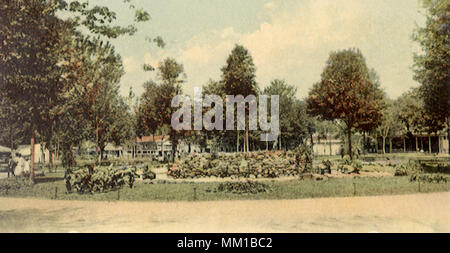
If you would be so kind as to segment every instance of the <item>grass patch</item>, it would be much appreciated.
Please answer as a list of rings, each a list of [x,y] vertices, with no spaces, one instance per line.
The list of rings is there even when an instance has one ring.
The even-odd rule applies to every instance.
[[[154,184],[136,183],[132,189],[125,187],[120,190],[91,194],[66,193],[65,184],[62,173],[50,173],[43,177],[37,177],[35,186],[16,189],[11,189],[7,192],[0,190],[0,197],[26,197],[46,199],[52,199],[56,198],[62,200],[89,200],[112,201],[122,200],[127,201],[204,201],[227,200],[249,200],[272,199],[292,199],[309,198],[384,195],[411,194],[419,192],[419,182],[409,182],[409,177],[386,177],[376,178],[372,177],[352,178],[340,178],[318,181],[309,179],[301,180],[294,179],[287,181],[264,181],[270,187],[270,191],[254,193],[238,193],[214,191],[221,183],[217,182],[199,183]],[[450,183],[422,183],[420,185],[420,193],[450,191]]]

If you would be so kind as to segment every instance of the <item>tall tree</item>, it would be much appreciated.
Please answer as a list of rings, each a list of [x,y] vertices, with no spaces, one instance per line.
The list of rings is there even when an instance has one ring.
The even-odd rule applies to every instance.
[[[185,81],[185,75],[183,66],[171,58],[167,58],[158,65],[158,78],[160,82],[159,84],[151,81],[145,84],[145,90],[140,99],[141,103],[139,106],[139,122],[140,132],[149,132],[153,133],[158,129],[168,129],[169,134],[172,145],[172,161],[174,160],[176,153],[178,143],[181,133],[171,127],[171,118],[176,109],[171,106],[172,99],[176,96],[182,94],[182,85]]]
[[[119,144],[123,139],[116,139],[121,135],[116,132],[121,130],[117,128],[117,124],[123,123],[123,117],[130,121],[130,115],[127,114],[128,107],[118,93],[120,79],[124,72],[120,56],[116,54],[113,46],[108,43],[104,43],[98,39],[86,41],[89,45],[84,50],[86,57],[85,61],[86,67],[86,74],[88,77],[82,85],[84,89],[80,95],[80,102],[84,117],[90,122],[90,126],[93,131],[97,148],[97,163],[102,159],[106,143],[114,141]],[[128,127],[123,129],[124,133],[128,132]]]
[[[206,95],[216,95],[220,97],[224,100],[226,99],[226,94],[225,94],[223,82],[211,80],[208,80],[207,84],[203,86],[202,93],[203,100]],[[213,129],[209,131],[201,131],[201,134],[205,136],[208,139],[212,139],[216,145],[220,145],[226,142],[227,138],[233,135],[231,131]],[[207,113],[210,110],[207,108],[203,108],[203,112],[202,110],[203,115]],[[223,115],[222,122],[225,122],[226,118],[224,113]]]
[[[265,87],[263,93],[267,95],[279,95],[279,102],[280,112],[279,110],[280,134],[277,143],[273,143],[278,145],[278,149],[283,149],[283,143],[285,148],[292,146],[289,144],[298,143],[297,139],[303,137],[301,133],[306,133],[306,128],[304,124],[306,122],[305,118],[306,116],[302,107],[302,104],[297,100],[296,95],[297,89],[293,86],[288,84],[283,80],[276,79],[271,82],[269,86]]]
[[[222,75],[224,90],[227,95],[241,95],[245,98],[249,95],[257,95],[258,89],[255,79],[255,73],[256,69],[254,65],[253,60],[250,54],[247,49],[240,45],[235,45],[231,53],[227,59],[226,64],[222,69]],[[246,116],[245,123],[245,141],[244,150],[247,151],[249,150],[248,145],[248,120]],[[237,150],[239,147],[239,130],[237,130],[237,146]],[[248,113],[248,106],[246,106],[247,115]],[[241,119],[235,119],[238,120],[243,120]]]
[[[19,144],[23,144],[30,140],[31,137],[26,129],[29,129],[29,124],[21,122],[25,122],[18,110],[18,105],[10,102],[6,96],[0,95],[0,145],[6,146],[11,148],[11,153],[14,154],[13,150],[17,148]]]
[[[425,110],[424,104],[424,100],[419,88],[414,88],[401,95],[397,100],[396,105],[398,113],[397,115],[405,130],[406,130],[406,134],[412,137],[415,136],[416,147],[416,151],[419,150],[417,137],[425,133],[430,133],[430,130],[426,123],[430,121],[430,116]]]
[[[386,152],[385,148],[386,144],[386,138],[389,138],[390,148],[389,152],[392,152],[391,147],[392,149],[392,139],[395,135],[401,131],[401,122],[399,119],[399,113],[397,109],[397,103],[387,98],[385,100],[386,107],[383,108],[382,113],[382,119],[381,124],[377,127],[377,132],[382,138],[382,151],[384,155]]]
[[[88,2],[72,0],[8,0],[3,2],[0,7],[0,56],[3,60],[0,64],[0,92],[10,104],[15,106],[21,116],[23,126],[27,126],[26,133],[31,136],[32,156],[32,180],[34,176],[34,148],[35,136],[39,136],[43,140],[51,144],[55,130],[55,126],[64,124],[55,122],[66,118],[66,112],[61,111],[67,101],[71,83],[63,80],[74,73],[62,72],[63,64],[62,59],[73,49],[67,48],[68,43],[67,38],[71,38],[75,34],[79,34],[88,31],[88,34],[96,34],[105,38],[115,38],[121,35],[135,33],[136,29],[134,24],[124,27],[113,25],[117,18],[116,13],[103,6],[90,6]],[[149,13],[130,4],[130,8],[135,10],[135,23],[149,20]],[[69,18],[63,22],[56,13],[60,11],[70,12]],[[161,37],[155,37],[152,41],[160,45],[164,44]],[[123,0],[128,4],[131,0]],[[75,70],[80,66],[76,66],[71,70]],[[7,113],[14,113],[10,109]],[[78,33],[73,31],[78,29]]]
[[[449,100],[450,94],[450,75],[449,71],[450,67],[450,4],[445,0],[428,0],[422,1],[427,13],[426,26],[417,28],[413,36],[414,40],[420,43],[423,53],[414,55],[414,78],[422,84],[420,90],[424,99],[425,110],[430,116],[426,123],[431,132],[436,132],[446,127],[448,136],[450,136]]]
[[[309,113],[322,117],[322,119],[329,120],[339,119],[345,122],[347,128],[348,146],[349,155],[353,158],[352,145],[352,131],[371,122],[378,122],[382,115],[381,110],[383,106],[382,93],[380,89],[370,81],[370,72],[366,65],[365,60],[359,49],[349,49],[331,53],[321,77],[321,81],[315,84],[309,93],[308,104]]]
[[[21,123],[29,125],[27,132],[31,135],[32,161],[31,180],[34,181],[34,146],[36,133],[43,133],[54,120],[51,113],[55,102],[59,99],[64,87],[60,82],[59,53],[64,41],[63,32],[72,25],[63,21],[56,16],[57,6],[54,1],[17,0],[2,3],[0,7],[0,59],[0,93],[6,97],[10,103],[14,104],[23,120]]]

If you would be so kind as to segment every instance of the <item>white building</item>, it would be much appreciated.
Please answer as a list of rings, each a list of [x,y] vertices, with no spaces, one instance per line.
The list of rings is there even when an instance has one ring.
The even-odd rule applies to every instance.
[[[318,136],[317,135],[313,135],[313,151],[314,155],[319,155],[317,156],[324,155],[340,155],[342,149],[344,144],[342,140],[338,139],[330,138],[318,138]]]

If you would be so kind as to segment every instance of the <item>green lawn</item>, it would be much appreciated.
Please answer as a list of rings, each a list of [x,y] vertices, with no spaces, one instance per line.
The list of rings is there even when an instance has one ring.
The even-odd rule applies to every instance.
[[[201,201],[224,200],[251,199],[286,199],[332,197],[357,196],[380,195],[406,194],[419,193],[419,185],[417,182],[409,183],[409,177],[357,178],[343,178],[318,181],[310,179],[300,180],[295,179],[287,181],[267,181],[270,191],[256,194],[239,194],[227,192],[215,192],[220,183],[198,183],[154,184],[136,183],[134,188],[125,188],[104,193],[86,194],[82,195],[77,193],[66,193],[65,186],[61,173],[50,173],[43,177],[37,178],[37,183],[33,186],[29,188],[22,188],[18,190],[9,189],[7,193],[4,189],[0,189],[0,196],[5,197],[27,197],[49,199],[54,199],[56,190],[57,199],[66,200],[92,200],[115,201],[119,200],[136,201],[192,201],[196,200]],[[427,192],[450,191],[450,183],[420,183],[420,192]]]

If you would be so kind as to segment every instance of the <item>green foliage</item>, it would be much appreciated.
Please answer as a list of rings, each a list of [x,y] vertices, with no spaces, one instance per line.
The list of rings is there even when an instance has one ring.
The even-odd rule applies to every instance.
[[[271,187],[269,185],[259,182],[257,182],[248,180],[245,182],[230,182],[220,183],[214,191],[215,192],[227,192],[237,194],[254,194],[263,193],[271,191]]]
[[[154,67],[149,64],[144,64],[143,66],[143,70],[146,71],[153,71],[156,69]]]
[[[140,166],[140,168],[138,167],[137,171],[137,175],[141,176],[142,179],[147,180],[145,179],[149,179],[151,180],[156,179],[156,173],[152,171],[151,170],[148,165],[144,166]]]
[[[153,41],[153,42],[157,44],[158,47],[163,48],[164,48],[166,44],[162,38],[163,37],[158,36],[154,38]]]
[[[319,116],[323,119],[328,120],[333,120],[338,119],[344,121],[347,128],[348,146],[349,144],[348,152],[352,157],[351,146],[352,142],[351,136],[353,128],[367,130],[378,125],[381,119],[383,104],[383,94],[375,77],[374,71],[369,71],[362,53],[357,49],[350,49],[331,53],[321,77],[321,81],[313,85],[307,101],[309,113],[315,116]]]
[[[362,168],[362,162],[359,160],[355,159],[353,160],[352,161],[351,165],[354,169],[353,172],[358,173],[359,173],[359,172]]]
[[[251,94],[256,94],[257,89],[257,85],[255,79],[255,73],[256,69],[254,65],[253,60],[250,54],[247,49],[240,45],[236,45],[227,59],[226,65],[222,69],[222,75],[224,86],[224,90],[227,95],[241,95],[245,97]]]
[[[150,20],[150,16],[148,12],[144,11],[142,8],[135,11],[135,21],[138,22],[144,22]]]
[[[169,134],[172,144],[173,154],[176,150],[176,146],[180,137],[180,131],[176,131],[171,127],[171,118],[176,109],[171,106],[172,99],[176,96],[182,94],[182,85],[185,81],[184,65],[177,63],[173,58],[165,58],[159,65],[157,74],[160,82],[149,81],[144,84],[145,91],[141,96],[139,106],[136,115],[137,119],[137,123],[136,127],[138,135],[153,134],[159,129],[168,129]]]
[[[113,167],[112,165],[108,167],[96,167],[93,173],[90,173],[89,169],[82,169],[76,170],[70,173],[66,177],[66,187],[69,192],[75,191],[79,193],[86,193],[103,192],[118,189],[127,184],[132,189],[135,179],[138,175],[136,172],[136,167]]]
[[[449,179],[447,176],[441,175],[420,174],[414,174],[410,176],[410,182],[415,182],[417,181],[425,183],[446,183],[450,180]]]
[[[288,84],[283,80],[276,79],[271,82],[271,84],[264,89],[263,94],[270,96],[271,95],[279,95],[279,108],[280,138],[282,138],[281,144],[283,144],[289,148],[297,147],[300,143],[304,141],[307,136],[308,132],[307,132],[309,120],[306,110],[306,106],[303,102],[296,98],[297,89],[293,86]]]
[[[342,173],[355,173],[359,174],[362,168],[362,163],[360,160],[354,159],[350,159],[352,158],[348,155],[344,155],[343,159],[340,162],[337,166],[337,170]]]
[[[382,147],[383,155],[385,152],[385,143],[386,137],[391,137],[398,136],[398,134],[403,134],[402,132],[403,128],[400,115],[402,112],[399,111],[398,101],[395,102],[391,101],[387,98],[385,98],[385,102],[386,106],[382,111],[383,114],[381,124],[377,128],[377,133],[383,138]]]
[[[302,172],[310,171],[312,170],[313,152],[310,146],[305,143],[302,143],[295,149],[293,151],[295,158],[295,164],[298,169]]]
[[[123,35],[134,35],[137,31],[136,24],[130,24],[126,26],[122,26],[112,25],[118,20],[117,14],[106,6],[90,5],[89,3],[76,0],[57,0],[57,8],[62,11],[70,12],[73,19],[76,23],[77,28],[86,28],[90,33],[95,34],[109,38],[116,38]],[[126,0],[122,2],[129,4],[129,8],[135,10],[134,13],[135,18],[134,21],[136,23],[149,21],[150,17],[149,13],[141,8],[137,9],[134,5],[131,4],[129,0]]]
[[[322,160],[322,164],[324,165],[326,169],[331,169],[332,163],[330,160]]]
[[[425,110],[424,104],[424,100],[418,88],[415,88],[408,91],[398,98],[395,105],[397,111],[396,115],[408,132],[410,132],[413,134],[421,134],[430,130],[427,126],[427,122],[430,120],[430,116]]]
[[[121,58],[110,43],[105,43],[98,38],[81,37],[71,43],[72,54],[67,55],[64,66],[68,74],[65,79],[73,85],[65,95],[66,101],[61,110],[65,113],[55,127],[54,131],[61,142],[65,142],[63,150],[67,156],[71,156],[73,146],[78,145],[82,140],[89,139],[94,140],[98,148],[102,153],[108,141],[118,145],[123,143],[134,135],[134,126],[129,106],[123,97],[119,95],[119,86],[120,79],[124,73]]]
[[[33,187],[33,183],[28,177],[22,176],[16,176],[11,178],[1,179],[0,182],[0,192],[7,194],[8,192],[22,190],[29,190]]]
[[[351,165],[351,157],[348,155],[344,155],[342,161],[343,164],[346,165]]]
[[[414,79],[421,83],[420,92],[423,97],[426,113],[430,116],[426,122],[432,133],[442,129],[450,124],[448,99],[450,96],[449,91],[450,75],[449,71],[450,53],[450,4],[445,0],[430,0],[424,1],[427,17],[425,26],[417,28],[413,35],[414,40],[418,42],[422,49],[422,53],[414,55]]]
[[[222,74],[223,90],[226,95],[241,95],[245,98],[249,95],[256,95],[258,91],[258,87],[255,78],[255,73],[256,69],[253,62],[253,59],[248,50],[241,45],[235,45],[231,53],[228,57],[225,66],[221,68]],[[250,120],[246,117],[243,121],[247,138],[249,134],[248,124]],[[239,129],[236,133],[236,145],[238,150],[239,144]],[[249,151],[249,139],[245,138],[246,151]],[[235,118],[235,122],[236,126],[241,119]]]
[[[243,153],[223,154],[206,154],[189,156],[180,160],[168,171],[168,175],[177,178],[219,177],[223,178],[228,177],[239,177],[248,178],[252,177],[271,178],[275,178],[281,176],[292,176],[297,175],[305,171],[310,170],[311,162],[311,156],[305,148],[299,148],[294,151],[282,152],[278,151],[274,152],[256,152],[244,154]]]
[[[3,60],[0,64],[0,104],[6,103],[12,106],[0,108],[1,130],[9,128],[10,139],[0,135],[1,143],[8,142],[8,146],[16,146],[20,140],[14,142],[10,140],[19,135],[29,140],[34,135],[52,151],[59,145],[65,166],[73,166],[72,148],[83,140],[95,138],[101,150],[106,142],[122,143],[124,139],[129,139],[133,131],[128,108],[121,97],[117,95],[118,83],[123,73],[123,69],[120,56],[114,52],[114,47],[106,40],[127,34],[131,35],[136,32],[135,25],[121,26],[112,25],[117,21],[116,13],[104,6],[90,5],[87,1],[63,0],[36,1],[31,0],[19,0],[2,3],[0,7],[0,56]],[[142,9],[137,9],[126,0],[130,7],[135,10],[136,22],[143,22],[150,19],[149,14]],[[154,41],[159,47],[164,43],[159,35]],[[61,19],[60,11],[67,15],[68,19]],[[11,123],[12,118],[17,124]]]
[[[322,168],[320,168],[320,174],[331,174],[331,170],[332,162],[329,160],[322,160]]]
[[[25,143],[29,141],[31,137],[27,130],[31,127],[29,123],[21,123],[26,121],[20,113],[18,109],[18,105],[12,103],[4,96],[0,96],[0,145],[16,149],[20,143],[21,144]]]
[[[419,173],[421,170],[421,166],[417,163],[411,160],[407,161],[409,162],[399,164],[395,166],[395,171],[394,175],[397,176],[405,176]]]
[[[0,96],[15,109],[4,112],[12,116],[16,113],[21,116],[17,118],[17,123],[27,125],[26,131],[30,137],[32,132],[37,131],[41,134],[46,133],[47,128],[56,120],[55,107],[61,103],[63,92],[67,84],[61,81],[61,68],[58,64],[60,60],[60,53],[66,42],[66,32],[73,25],[58,18],[55,13],[57,9],[52,1],[38,1],[24,0],[19,2],[13,1],[4,2],[0,6],[0,59]]]

